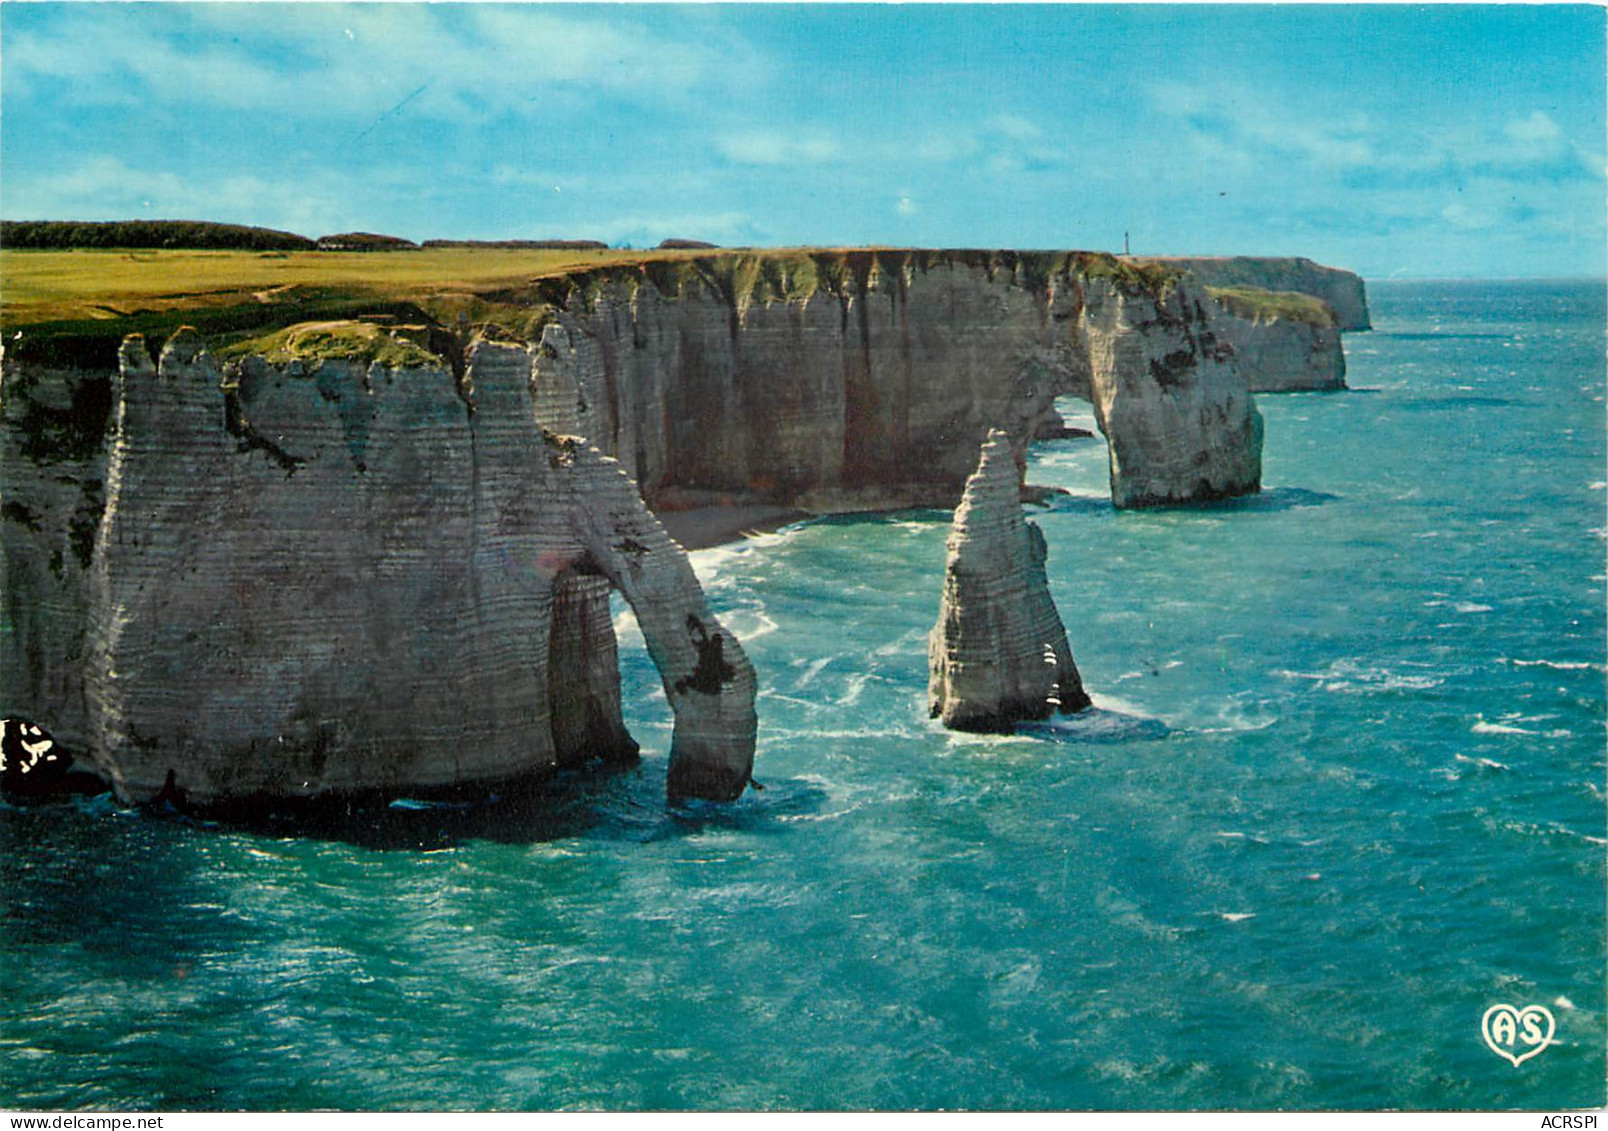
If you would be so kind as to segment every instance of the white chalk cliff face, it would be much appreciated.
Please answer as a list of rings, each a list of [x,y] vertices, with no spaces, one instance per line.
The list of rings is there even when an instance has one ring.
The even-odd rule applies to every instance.
[[[1090,705],[1067,642],[1065,629],[1048,591],[1043,533],[1023,516],[1016,471],[1007,434],[995,429],[982,446],[978,467],[967,483],[949,535],[943,596],[938,621],[929,637],[929,709],[950,728],[975,731],[1006,731],[1020,721],[1042,720],[1055,713],[1072,714]]]
[[[1346,389],[1346,367],[1340,331],[1331,325],[1326,326],[1294,318],[1261,315],[1245,316],[1219,306],[1212,319],[1219,336],[1233,347],[1239,367],[1247,375],[1252,393],[1326,391]]]
[[[696,261],[645,268],[612,268],[552,281],[560,308],[535,360],[538,388],[574,390],[582,433],[627,466],[655,508],[721,501],[763,502],[827,512],[954,504],[972,467],[971,455],[992,427],[1006,431],[1018,464],[1059,394],[1091,398],[1112,445],[1111,484],[1117,506],[1139,506],[1225,497],[1259,490],[1261,441],[1244,375],[1205,321],[1202,290],[1158,268],[1147,273],[1083,253],[860,252],[768,257],[718,273]]]
[[[88,606],[88,573],[104,498],[106,447],[104,424],[111,400],[110,376],[67,369],[22,367],[7,361],[0,375],[0,602],[7,631],[0,632],[0,715],[13,714],[43,726],[61,741],[81,750],[88,726],[83,697],[83,645]]]
[[[1181,287],[1160,301],[1144,301],[1118,288],[1091,289],[1087,320],[1091,327],[1092,397],[1097,423],[1108,440],[1113,503],[1119,507],[1155,506],[1225,498],[1259,491],[1263,424],[1229,344],[1217,335],[1206,305],[1196,293]]]
[[[340,361],[276,367],[254,357],[224,375],[193,332],[180,332],[154,367],[138,339],[125,343],[117,385],[117,423],[89,587],[84,673],[91,757],[125,800],[144,801],[166,791],[194,805],[220,805],[247,799],[474,786],[547,770],[588,753],[614,758],[635,753],[619,719],[619,685],[605,587],[617,587],[635,608],[676,717],[669,773],[672,794],[734,798],[749,782],[754,744],[754,673],[740,647],[709,611],[685,556],[645,508],[624,469],[580,440],[547,433],[536,422],[527,349],[481,343],[471,351],[461,387],[446,369],[395,370]]]

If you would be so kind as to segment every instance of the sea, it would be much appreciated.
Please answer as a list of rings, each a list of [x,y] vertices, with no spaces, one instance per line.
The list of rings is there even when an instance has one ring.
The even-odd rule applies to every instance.
[[[1050,585],[1096,710],[1003,737],[950,734],[927,717],[926,635],[937,617],[949,514],[932,510],[814,521],[693,556],[712,602],[760,671],[758,786],[734,805],[665,804],[669,708],[628,610],[617,607],[628,722],[646,752],[635,767],[567,774],[537,796],[466,807],[407,801],[314,824],[270,814],[246,826],[122,809],[107,798],[0,812],[0,1106],[27,1109],[1556,1109],[1604,1103],[1608,813],[1605,807],[1605,291],[1602,282],[1373,282],[1373,332],[1346,335],[1350,392],[1258,396],[1266,427],[1264,492],[1225,505],[1120,513],[1111,508],[1099,438],[1038,444],[1028,478],[1066,492],[1029,511],[1047,538]],[[1553,1038],[1516,1065],[1486,1042],[1484,1018],[1496,1005],[1546,1010]],[[1086,404],[1067,401],[1070,422],[1092,424]]]

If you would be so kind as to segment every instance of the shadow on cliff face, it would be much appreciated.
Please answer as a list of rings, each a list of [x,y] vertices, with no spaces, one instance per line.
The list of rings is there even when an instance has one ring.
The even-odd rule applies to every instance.
[[[228,812],[196,816],[152,810],[150,816],[278,838],[308,838],[344,842],[358,847],[388,851],[439,851],[477,840],[508,844],[528,844],[571,839],[646,842],[681,836],[708,828],[763,831],[781,815],[819,810],[827,799],[826,792],[808,781],[779,779],[750,790],[735,802],[666,801],[662,786],[663,766],[657,761],[644,765],[595,764],[544,779],[513,782],[482,797],[459,799],[335,800],[286,808],[240,806]]]

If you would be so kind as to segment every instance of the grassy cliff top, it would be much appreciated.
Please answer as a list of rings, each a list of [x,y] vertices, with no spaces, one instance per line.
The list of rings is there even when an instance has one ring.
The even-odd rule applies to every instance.
[[[1326,302],[1309,295],[1292,292],[1271,291],[1253,287],[1227,287],[1207,286],[1207,293],[1227,310],[1240,317],[1265,321],[1281,320],[1296,321],[1323,328],[1336,327],[1336,318],[1333,310]]]
[[[529,341],[557,306],[591,301],[606,288],[650,283],[667,296],[706,286],[738,307],[754,302],[799,300],[824,289],[840,295],[875,284],[873,280],[957,264],[1007,274],[1021,285],[1040,291],[1057,277],[1108,277],[1131,289],[1161,294],[1183,273],[1180,268],[1129,261],[1099,252],[808,248],[763,250],[427,247],[393,252],[84,249],[54,250],[0,249],[0,324],[8,354],[48,364],[92,366],[115,364],[116,343],[131,332],[159,341],[183,323],[194,326],[220,349],[261,339],[298,324],[374,320],[380,323],[419,323]]]
[[[301,360],[339,359],[378,363],[393,368],[415,368],[439,364],[439,357],[428,349],[428,327],[421,325],[389,327],[370,321],[339,320],[299,323],[258,337],[242,339],[222,348],[222,356],[260,355],[274,363]]]

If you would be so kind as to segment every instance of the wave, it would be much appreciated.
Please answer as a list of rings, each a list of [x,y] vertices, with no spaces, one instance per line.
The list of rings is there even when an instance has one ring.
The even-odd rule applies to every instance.
[[[1555,670],[1566,671],[1594,670],[1601,672],[1608,670],[1604,665],[1588,661],[1559,661],[1543,659],[1535,660],[1522,660],[1503,657],[1500,661],[1515,667],[1544,667]]]
[[[1450,607],[1456,612],[1462,614],[1474,614],[1494,611],[1494,607],[1490,605],[1468,601],[1454,601],[1443,599],[1436,599],[1422,602],[1423,607],[1429,608],[1442,607]]]
[[[1518,727],[1502,723],[1487,722],[1482,717],[1471,726],[1472,733],[1481,734],[1533,735],[1540,733],[1534,730]]]
[[[836,657],[826,656],[817,659],[809,663],[804,672],[795,683],[794,690],[801,690],[810,685],[832,661]]]
[[[779,629],[779,625],[760,608],[732,608],[719,615],[723,625],[744,644],[773,633]]]
[[[688,559],[701,584],[707,588],[726,573],[730,566],[757,551],[770,550],[792,539],[810,523],[808,519],[772,531],[745,535],[740,542],[686,552]]]
[[[1117,697],[1090,692],[1093,706],[1072,716],[1057,715],[1046,721],[1023,724],[1017,728],[1019,734],[1083,743],[1109,743],[1160,739],[1172,732],[1161,719],[1144,714],[1139,707]]]
[[[1444,675],[1405,673],[1383,665],[1367,664],[1348,659],[1334,661],[1326,671],[1305,672],[1287,669],[1278,669],[1271,673],[1288,679],[1305,679],[1320,685],[1322,690],[1329,692],[1359,694],[1426,691],[1442,686],[1445,681]]]

